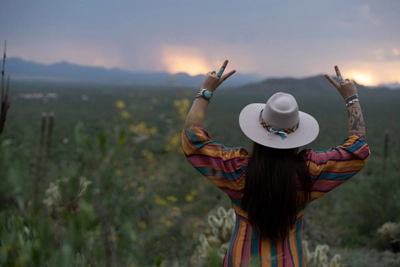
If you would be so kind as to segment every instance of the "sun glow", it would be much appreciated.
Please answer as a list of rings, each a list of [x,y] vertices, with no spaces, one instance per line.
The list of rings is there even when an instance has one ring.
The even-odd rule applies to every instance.
[[[351,72],[348,77],[351,79],[352,79],[357,83],[362,85],[367,86],[375,85],[376,82],[374,80],[371,74],[356,72]]]
[[[210,71],[210,64],[206,62],[206,61],[199,51],[196,50],[196,49],[184,47],[166,47],[163,51],[162,56],[163,62],[168,72],[173,73],[185,72],[191,75],[205,74]]]

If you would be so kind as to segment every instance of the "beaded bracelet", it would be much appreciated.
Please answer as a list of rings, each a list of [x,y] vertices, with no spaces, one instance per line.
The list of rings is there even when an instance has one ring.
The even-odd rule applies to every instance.
[[[347,104],[348,102],[357,98],[358,98],[358,94],[353,94],[355,95],[352,95],[345,99],[345,103]]]
[[[359,100],[358,98],[355,99],[351,100],[346,103],[346,107],[347,107],[360,101]]]

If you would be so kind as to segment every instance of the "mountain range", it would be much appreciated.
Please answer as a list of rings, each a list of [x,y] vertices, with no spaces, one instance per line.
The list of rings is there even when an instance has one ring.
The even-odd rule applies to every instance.
[[[199,86],[204,78],[204,75],[191,76],[186,73],[179,73],[173,74],[166,72],[132,72],[116,68],[111,68],[84,66],[70,63],[65,61],[52,64],[42,64],[32,61],[28,61],[15,57],[7,58],[6,65],[6,74],[16,80],[40,80],[59,81],[108,83],[119,84],[149,85],[154,86],[166,85],[181,86]],[[235,79],[229,79],[225,82],[225,86],[239,86],[261,80],[262,78],[256,75],[246,74],[235,74]]]
[[[124,84],[158,86],[164,86],[166,85],[178,87],[184,86],[193,87],[198,87],[204,78],[204,75],[191,76],[186,73],[179,73],[173,74],[166,72],[133,72],[116,68],[110,68],[86,66],[74,64],[65,61],[52,64],[43,64],[31,61],[27,61],[16,57],[11,57],[6,60],[5,73],[15,80],[38,80],[61,81],[77,82],[98,83]],[[267,78],[252,74],[246,74],[236,73],[233,79],[229,79],[223,83],[224,87],[240,87],[249,84],[261,84],[266,80],[270,83],[280,85],[283,80],[288,81],[295,80],[298,86],[298,81],[303,82],[310,78],[299,79],[291,78]],[[400,83],[397,83],[380,85],[374,88],[400,89]]]

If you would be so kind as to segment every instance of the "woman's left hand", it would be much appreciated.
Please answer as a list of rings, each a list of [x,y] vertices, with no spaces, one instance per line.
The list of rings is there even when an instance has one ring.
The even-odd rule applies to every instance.
[[[212,92],[214,92],[218,87],[221,84],[228,78],[236,72],[236,70],[233,70],[225,74],[223,74],[224,71],[229,61],[225,59],[225,61],[218,72],[218,73],[214,71],[207,73],[206,76],[203,81],[201,87],[201,89],[206,89]]]

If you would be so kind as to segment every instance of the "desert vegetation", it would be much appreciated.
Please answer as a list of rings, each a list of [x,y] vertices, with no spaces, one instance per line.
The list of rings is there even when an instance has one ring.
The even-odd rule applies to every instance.
[[[0,137],[0,266],[219,266],[232,228],[233,219],[228,198],[191,167],[186,161],[180,147],[180,135],[184,118],[198,88],[151,87],[109,84],[83,84],[63,82],[15,81],[8,82],[2,82],[2,99],[2,131]],[[305,246],[310,266],[399,266],[400,180],[400,142],[396,135],[400,130],[398,122],[400,92],[386,90],[376,91],[360,88],[360,95],[368,132],[368,140],[372,153],[370,161],[364,170],[347,183],[309,206],[305,221]],[[321,83],[317,79],[308,81],[309,89],[294,89],[284,84],[291,81],[284,80],[273,88],[251,85],[241,88],[224,88],[214,95],[204,124],[213,138],[229,146],[244,146],[249,148],[250,144],[238,128],[237,117],[242,107],[251,102],[262,101],[277,90],[291,92],[298,100],[300,108],[316,117],[321,125],[320,137],[309,146],[318,149],[328,149],[346,138],[347,115],[341,98],[328,83]],[[39,93],[58,96],[54,98],[25,98],[20,96]],[[7,119],[3,119],[3,109],[8,110]]]

